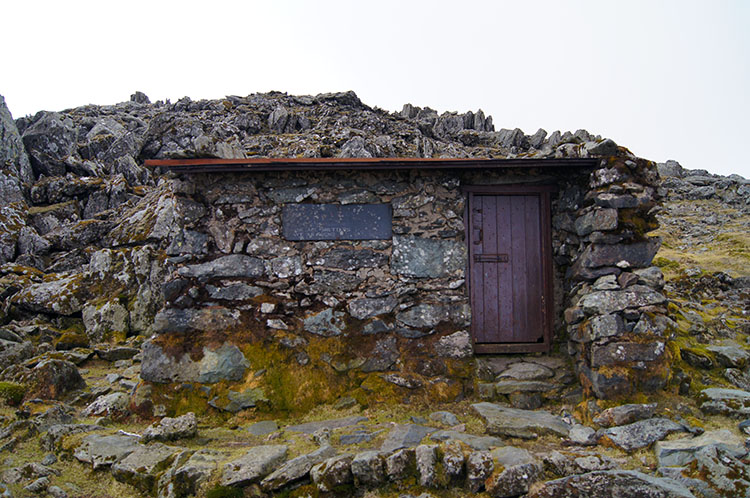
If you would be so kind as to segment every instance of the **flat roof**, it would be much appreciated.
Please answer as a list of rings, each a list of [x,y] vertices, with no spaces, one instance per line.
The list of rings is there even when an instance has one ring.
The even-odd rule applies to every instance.
[[[475,158],[415,158],[411,157],[391,158],[264,158],[255,157],[240,159],[152,159],[144,161],[147,167],[161,167],[173,172],[189,173],[293,171],[308,170],[383,170],[406,169],[465,169],[488,168],[518,168],[595,167],[600,162],[598,158]]]

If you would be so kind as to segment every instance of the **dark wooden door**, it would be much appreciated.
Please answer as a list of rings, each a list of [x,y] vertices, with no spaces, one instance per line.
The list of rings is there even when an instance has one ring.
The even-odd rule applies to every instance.
[[[488,192],[469,192],[469,246],[470,286],[472,314],[472,330],[476,352],[515,352],[547,350],[549,345],[549,325],[547,317],[548,281],[549,193],[505,188],[505,192],[495,192],[484,187]]]

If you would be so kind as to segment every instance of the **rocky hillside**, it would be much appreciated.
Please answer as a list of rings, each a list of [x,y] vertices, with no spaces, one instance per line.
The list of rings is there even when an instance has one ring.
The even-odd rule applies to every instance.
[[[519,129],[497,131],[483,112],[442,113],[406,105],[399,114],[370,108],[349,92],[300,97],[274,93],[209,101],[150,102],[141,92],[114,106],[88,106],[14,119],[0,97],[0,464],[0,492],[5,496],[105,497],[116,496],[464,496],[469,490],[483,496],[588,496],[601,496],[616,488],[625,496],[744,496],[750,484],[742,421],[750,414],[750,239],[750,182],[738,176],[723,177],[684,169],[672,161],[660,166],[664,207],[660,214],[662,247],[656,259],[667,280],[675,371],[666,395],[651,399],[639,395],[620,406],[585,400],[575,387],[569,363],[565,357],[505,357],[477,361],[477,378],[531,383],[555,392],[542,410],[525,410],[474,399],[443,406],[414,405],[363,406],[350,397],[306,413],[288,414],[239,409],[190,414],[194,385],[173,393],[175,413],[152,401],[152,388],[140,380],[141,343],[151,334],[155,315],[162,305],[174,246],[187,243],[175,220],[201,216],[171,193],[169,179],[141,166],[145,159],[199,157],[586,157],[617,145],[585,131],[525,134]],[[246,399],[228,399],[229,405],[248,406]],[[233,369],[228,359],[215,368]]]

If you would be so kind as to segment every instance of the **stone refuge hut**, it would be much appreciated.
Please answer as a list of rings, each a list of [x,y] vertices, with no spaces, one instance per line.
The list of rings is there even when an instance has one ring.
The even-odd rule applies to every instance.
[[[40,113],[14,121],[1,101],[3,153],[0,259],[4,284],[2,318],[19,336],[18,362],[34,355],[27,336],[76,360],[75,348],[133,336],[142,353],[141,379],[131,399],[135,407],[153,415],[155,406],[165,405],[169,414],[209,405],[231,411],[257,406],[275,410],[301,410],[348,395],[364,403],[415,396],[447,401],[470,395],[495,396],[475,358],[485,354],[562,352],[571,355],[584,389],[601,399],[662,388],[669,378],[670,351],[664,346],[668,325],[661,272],[650,264],[659,244],[646,234],[655,228],[657,165],[587,131],[525,134],[520,130],[496,130],[484,113],[443,113],[408,105],[398,114],[367,107],[352,92],[298,97],[274,92],[212,101],[151,102],[140,92],[124,103]],[[535,388],[521,381],[518,390]]]
[[[481,354],[549,352],[557,341],[572,356],[583,387],[602,399],[663,388],[669,377],[669,355],[663,338],[667,323],[660,269],[650,266],[659,244],[645,233],[654,228],[656,165],[635,157],[608,139],[573,146],[569,158],[434,158],[153,160],[146,163],[173,173],[172,186],[185,215],[179,235],[166,251],[175,269],[165,287],[165,307],[156,316],[154,330],[159,336],[145,343],[141,378],[154,383],[245,381],[245,385],[260,386],[272,379],[287,392],[281,397],[288,403],[344,395],[381,398],[394,392],[427,394],[433,399],[452,400],[471,393],[475,380],[474,357]],[[254,403],[266,397],[266,391],[253,386],[243,392],[229,391],[225,403]],[[492,384],[484,384],[481,395],[492,398]]]

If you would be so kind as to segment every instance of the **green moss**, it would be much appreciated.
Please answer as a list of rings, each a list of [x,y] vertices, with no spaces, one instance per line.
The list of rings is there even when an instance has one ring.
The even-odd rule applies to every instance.
[[[86,334],[74,330],[72,331],[68,331],[62,334],[54,343],[55,349],[59,351],[66,350],[70,350],[78,347],[82,347],[84,348],[89,347],[89,340]]]
[[[217,486],[207,491],[206,498],[242,498],[244,495],[242,489],[233,487],[225,486]]]
[[[3,399],[8,405],[17,406],[21,403],[27,391],[27,387],[21,384],[10,382],[0,381],[0,399]]]

